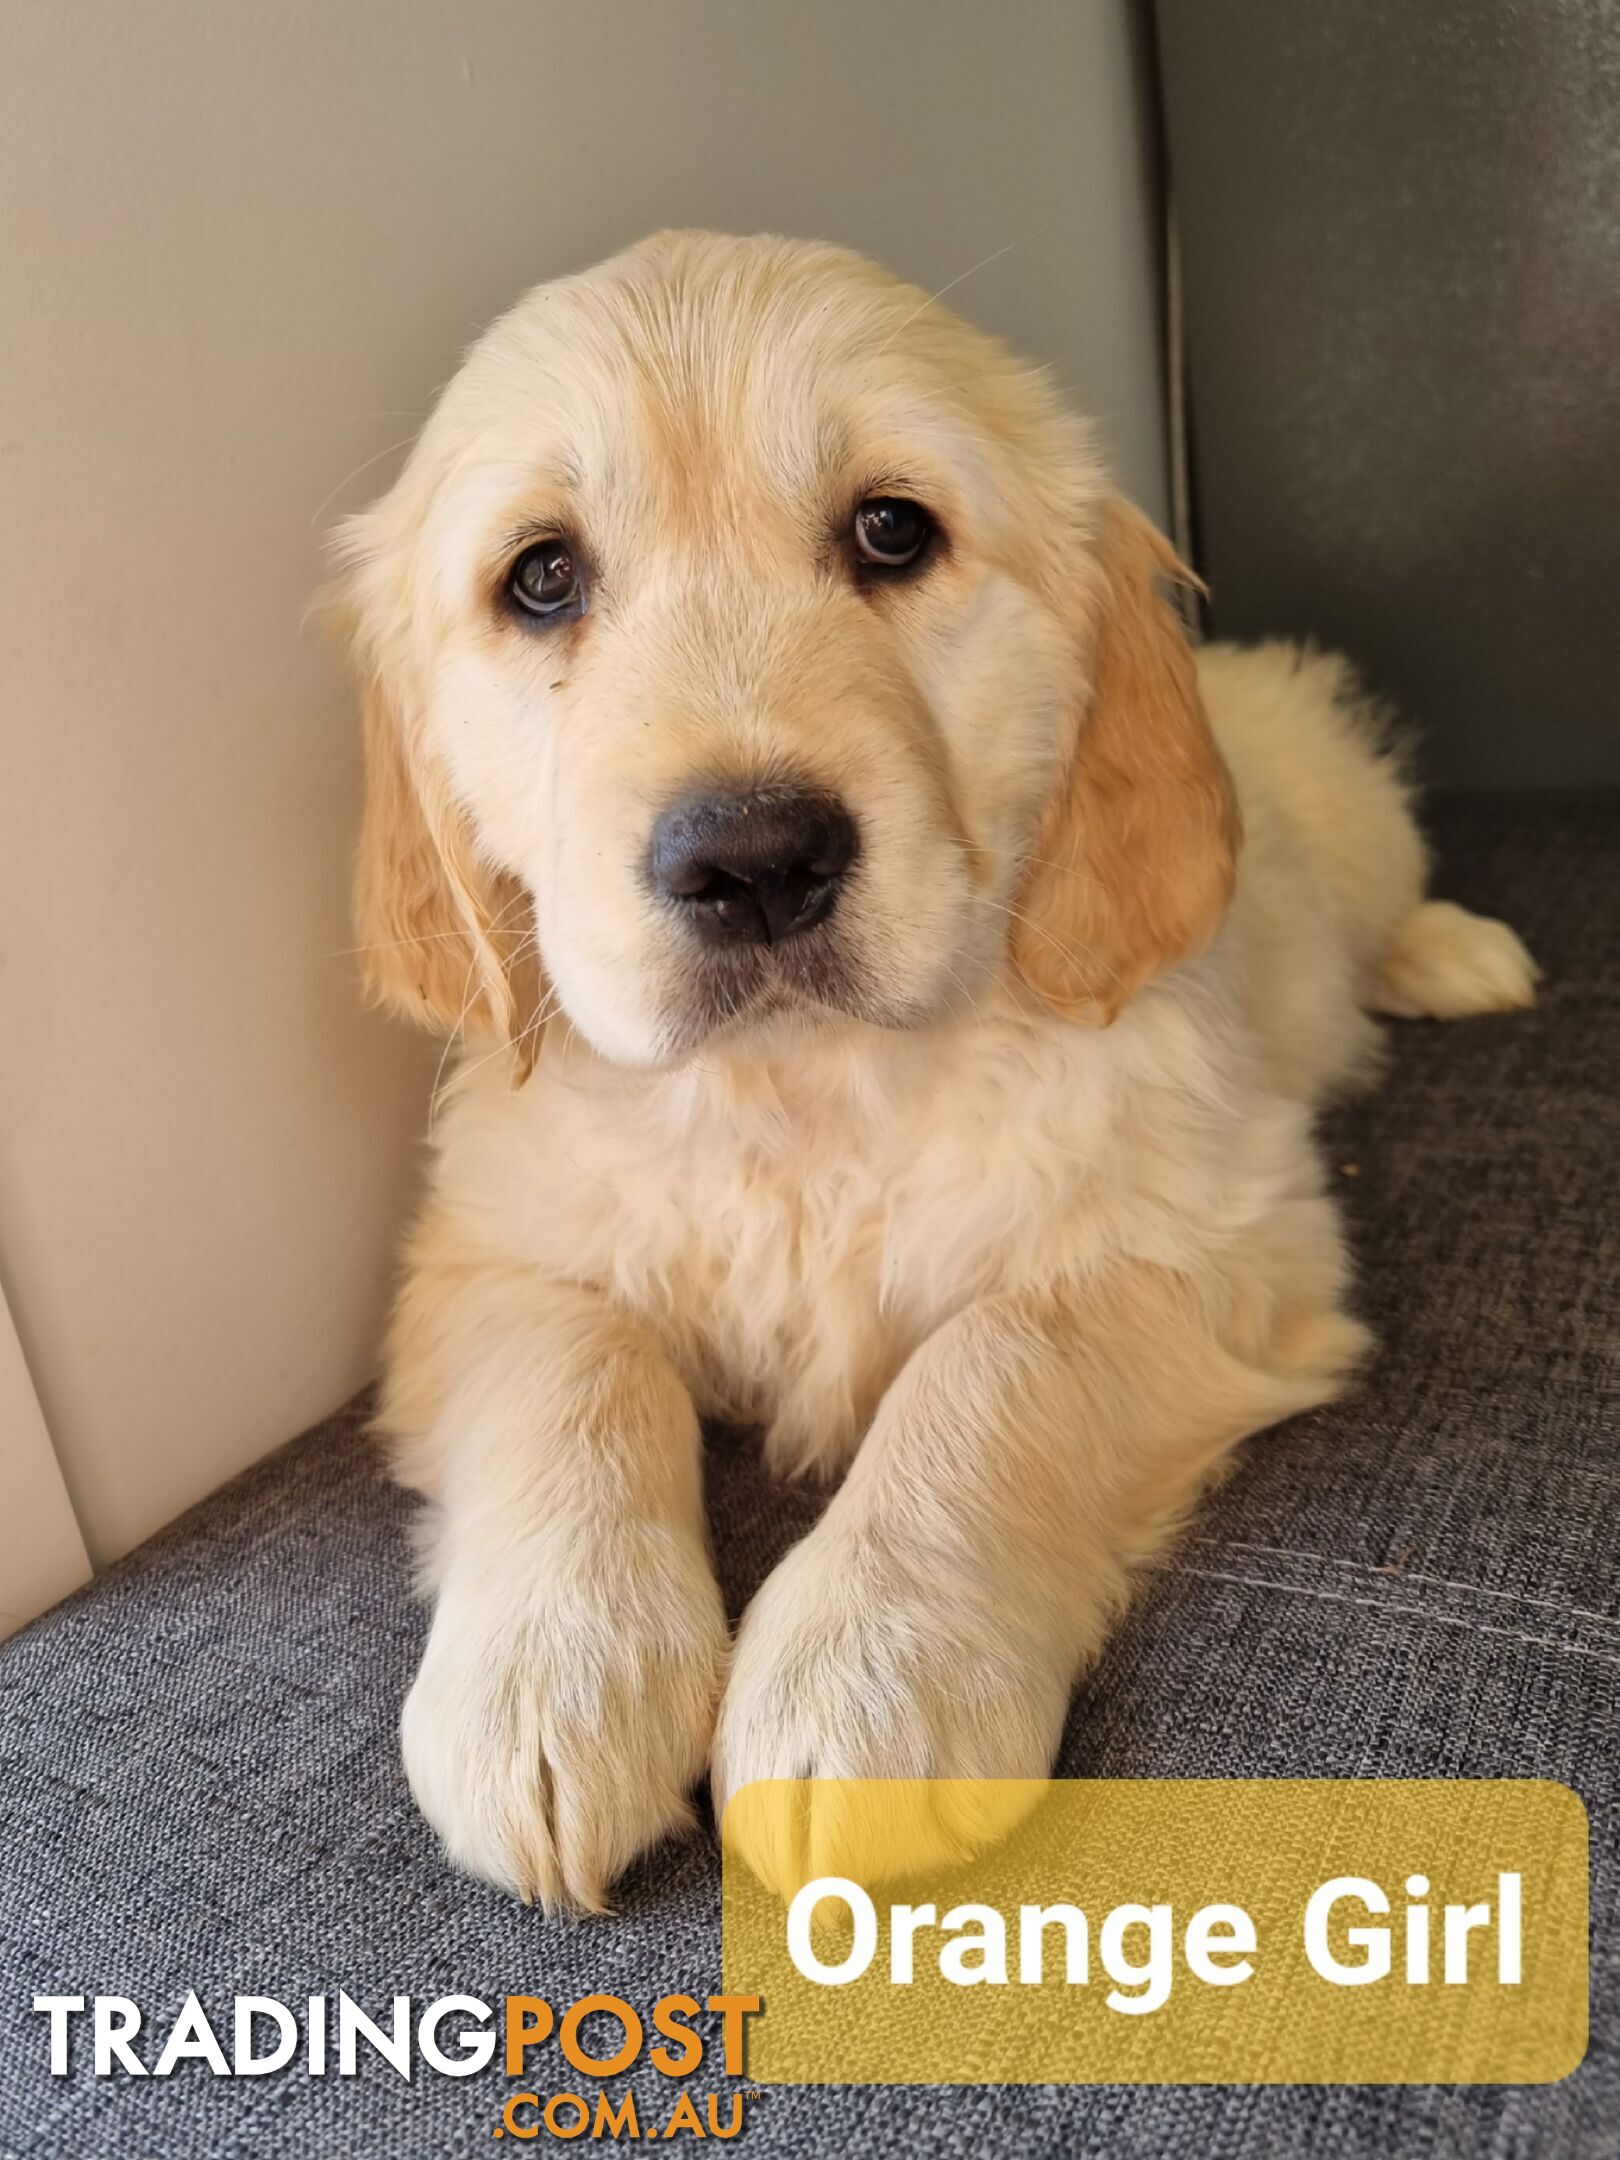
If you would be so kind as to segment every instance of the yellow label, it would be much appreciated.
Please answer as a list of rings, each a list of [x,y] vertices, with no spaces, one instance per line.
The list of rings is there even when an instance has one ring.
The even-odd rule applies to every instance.
[[[764,1998],[750,2035],[748,2074],[765,2081],[878,2083],[1043,2082],[1552,2082],[1578,2065],[1587,2044],[1587,1823],[1583,1804],[1565,1785],[1536,1781],[932,1781],[768,1781],[741,1790],[726,1810],[723,1931],[725,1989]]]

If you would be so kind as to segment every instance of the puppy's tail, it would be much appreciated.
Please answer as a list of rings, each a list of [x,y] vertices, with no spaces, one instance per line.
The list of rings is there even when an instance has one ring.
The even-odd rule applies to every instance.
[[[1411,909],[1398,924],[1379,964],[1370,1001],[1374,1010],[1397,1017],[1450,1019],[1533,1007],[1540,970],[1518,935],[1504,922],[1478,915],[1450,902],[1427,899]]]

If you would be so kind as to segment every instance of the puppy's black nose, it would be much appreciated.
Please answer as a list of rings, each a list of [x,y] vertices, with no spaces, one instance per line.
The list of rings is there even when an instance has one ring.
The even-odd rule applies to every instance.
[[[654,829],[649,866],[655,889],[678,906],[695,931],[708,940],[776,944],[816,926],[829,912],[841,879],[856,857],[859,838],[853,820],[836,798],[790,786],[689,798],[666,811]]]

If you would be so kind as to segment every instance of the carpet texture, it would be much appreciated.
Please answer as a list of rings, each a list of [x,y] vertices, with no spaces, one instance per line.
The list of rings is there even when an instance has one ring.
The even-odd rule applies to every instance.
[[[1551,2088],[775,2089],[754,2104],[740,2143],[752,2153],[1181,2156],[1560,2156],[1620,2155],[1620,1926],[1615,1787],[1620,1771],[1620,1461],[1615,1428],[1618,804],[1524,799],[1440,805],[1443,893],[1515,921],[1547,970],[1541,1009],[1518,1018],[1396,1028],[1389,1084],[1328,1128],[1382,1358],[1352,1400],[1263,1436],[1143,1597],[1074,1706],[1059,1768],[1082,1775],[1524,1775],[1566,1780],[1587,1802],[1593,1834],[1592,2048],[1571,2078]],[[500,2072],[405,2082],[372,2058],[356,2077],[217,2079],[193,2061],[164,2081],[92,2078],[87,2046],[52,2080],[34,1993],[128,1994],[164,2029],[192,1986],[211,2009],[249,1991],[287,2000],[344,1988],[377,2016],[395,1995],[619,1992],[634,2002],[718,1987],[719,1868],[708,1836],[660,1850],[632,1871],[612,1922],[555,1922],[449,1873],[412,1806],[399,1769],[395,1722],[426,1628],[410,1589],[409,1502],[392,1488],[350,1411],[261,1466],[0,1650],[0,2154],[263,2160],[486,2152],[507,2086]],[[736,1609],[818,1510],[816,1496],[768,1484],[745,1443],[713,1448],[708,1472],[718,1564]],[[639,2074],[631,2082],[662,2122],[671,2088]]]

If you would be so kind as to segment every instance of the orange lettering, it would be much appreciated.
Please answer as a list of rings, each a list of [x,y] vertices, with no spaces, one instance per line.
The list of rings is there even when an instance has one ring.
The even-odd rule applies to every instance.
[[[505,2006],[505,2069],[508,2076],[521,2075],[524,2068],[524,2056],[527,2049],[544,2041],[552,2030],[554,2019],[551,2007],[543,1998],[520,1996],[507,1996]]]
[[[515,2110],[524,2105],[538,2109],[540,2104],[538,2096],[532,2093],[520,2091],[509,2096],[502,2111],[502,2130],[495,2134],[508,2134],[521,2140],[531,2140],[539,2136],[539,2121],[519,2122]]]
[[[682,2019],[698,2014],[699,2005],[693,1997],[679,1994],[659,1999],[652,2013],[654,2027],[660,2034],[679,2043],[680,2051],[678,2058],[669,2048],[655,2047],[650,2054],[650,2060],[661,2073],[670,2077],[684,2077],[691,2074],[701,2063],[704,2050],[703,2040]]]
[[[593,2133],[594,2137],[626,2135],[633,2139],[640,2135],[634,2095],[627,2091],[619,2108],[615,2111],[605,2091],[599,2094]]]
[[[604,2078],[626,2070],[636,2059],[642,2045],[643,2029],[639,2016],[626,2001],[613,1995],[598,1993],[578,1999],[564,2015],[559,2034],[560,2044],[569,2063],[585,2075]],[[621,2046],[611,2057],[599,2058],[591,2056],[580,2044],[579,2030],[584,2019],[598,2011],[610,2014],[621,2022],[625,2036]]]
[[[705,2135],[702,2123],[695,2110],[689,2093],[683,2090],[662,2134],[666,2139],[674,2135],[677,2129],[690,2130],[700,2138]]]
[[[578,2094],[563,2092],[552,2096],[545,2106],[543,2118],[547,2129],[556,2137],[566,2140],[582,2135],[590,2124],[590,2111],[584,2099]],[[565,2126],[558,2115],[558,2110],[565,2106],[578,2110],[570,2125]]]
[[[723,2021],[725,2071],[733,2077],[742,2074],[744,2067],[745,2044],[744,2019],[760,2010],[761,1998],[756,1995],[720,1995],[708,1997],[706,2008],[711,2012],[720,2011]]]
[[[707,2111],[710,2133],[719,2139],[726,2140],[738,2135],[742,2127],[743,2117],[742,2095],[734,2089],[730,2095],[730,2115],[728,2125],[722,2129],[718,2118],[719,2094],[711,2093],[707,2096]]]

